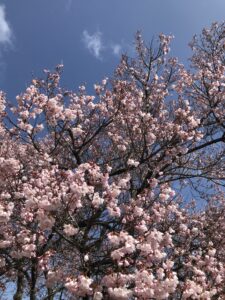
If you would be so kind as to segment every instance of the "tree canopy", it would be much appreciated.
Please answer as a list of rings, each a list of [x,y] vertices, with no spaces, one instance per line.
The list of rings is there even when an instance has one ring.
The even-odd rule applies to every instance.
[[[189,70],[176,59],[169,54],[169,47],[172,37],[160,34],[158,40],[147,46],[138,31],[136,38],[136,58],[123,55],[112,79],[106,78],[94,86],[95,94],[90,96],[83,85],[75,92],[63,89],[59,83],[63,66],[59,64],[53,72],[46,70],[44,79],[35,78],[24,92],[16,97],[16,102],[10,103],[4,93],[0,94],[0,265],[0,288],[4,300],[4,293],[13,289],[11,299],[49,300],[62,299],[124,300],[143,299],[225,299],[225,205],[224,198],[225,160],[224,156],[225,130],[225,23],[213,23],[210,29],[204,29],[199,37],[195,36],[190,44],[193,51]],[[202,199],[196,204],[194,197]]]

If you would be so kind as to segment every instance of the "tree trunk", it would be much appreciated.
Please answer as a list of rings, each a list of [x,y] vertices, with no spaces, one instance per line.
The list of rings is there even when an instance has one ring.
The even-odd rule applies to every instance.
[[[37,265],[36,263],[36,259],[33,259],[32,262],[31,275],[30,290],[30,300],[36,300],[36,288],[35,290],[36,285],[36,281],[37,277],[36,270]]]
[[[53,300],[54,298],[53,290],[50,288],[48,288],[48,295],[47,300]]]
[[[17,289],[15,294],[13,298],[13,300],[22,300],[23,294],[24,283],[23,276],[22,272],[18,271],[17,282]]]

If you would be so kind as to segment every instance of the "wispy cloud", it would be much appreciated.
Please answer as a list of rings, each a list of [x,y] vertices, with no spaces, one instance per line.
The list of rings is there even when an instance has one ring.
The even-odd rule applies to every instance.
[[[99,31],[97,31],[93,34],[89,34],[87,30],[85,30],[84,29],[82,38],[86,48],[90,51],[90,53],[96,57],[96,58],[101,59],[101,52],[102,52],[104,48],[102,40],[102,33]]]
[[[128,53],[132,52],[131,51],[131,46],[125,42],[123,40],[118,43],[103,37],[103,33],[99,30],[91,34],[86,30],[84,30],[82,34],[82,39],[85,46],[94,57],[101,60],[105,57],[104,56],[108,57],[108,55],[113,55],[117,57],[119,57],[123,52]]]
[[[5,6],[1,5],[0,6],[0,46],[4,46],[10,44],[11,44],[12,34],[12,32],[8,22],[7,23],[5,12]]]
[[[6,18],[5,10],[5,6],[0,4],[0,80],[3,80],[6,65],[4,61],[3,54],[3,50],[6,50],[8,46],[12,46],[12,36],[13,36],[11,28]]]
[[[69,11],[71,9],[72,5],[72,0],[66,0],[65,5],[66,11]]]
[[[119,44],[111,44],[112,53],[116,56],[119,56],[121,54],[122,50],[122,46]]]

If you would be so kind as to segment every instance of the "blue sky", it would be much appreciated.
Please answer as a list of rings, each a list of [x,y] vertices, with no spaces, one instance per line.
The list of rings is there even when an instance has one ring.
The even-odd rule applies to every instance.
[[[86,83],[88,88],[106,76],[110,78],[122,52],[132,53],[134,35],[137,30],[141,30],[146,41],[150,41],[152,37],[161,32],[174,35],[175,39],[172,44],[173,54],[179,57],[182,62],[186,63],[190,52],[187,45],[193,35],[200,32],[203,27],[208,26],[214,21],[223,21],[225,16],[225,0],[86,0],[0,0],[0,88],[6,92],[11,101],[17,94],[23,91],[33,76],[40,75],[43,68],[51,69],[59,63],[63,62],[64,67],[63,83],[66,87],[76,89],[81,84]]]

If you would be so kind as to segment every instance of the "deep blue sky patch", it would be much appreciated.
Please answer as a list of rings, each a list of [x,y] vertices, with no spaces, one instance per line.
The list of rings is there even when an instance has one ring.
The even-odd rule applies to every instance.
[[[11,100],[19,93],[23,91],[30,82],[32,76],[40,76],[43,68],[52,69],[56,65],[63,62],[64,68],[63,82],[66,87],[76,89],[81,84],[86,83],[88,87],[99,81],[105,76],[110,77],[119,60],[121,53],[126,52],[132,54],[134,35],[137,30],[141,30],[146,41],[150,40],[161,32],[175,36],[172,46],[173,53],[185,64],[190,53],[187,44],[195,33],[200,33],[201,29],[208,26],[214,21],[223,21],[225,14],[225,0],[219,0],[112,0],[2,0],[0,4],[0,89],[4,90]]]

